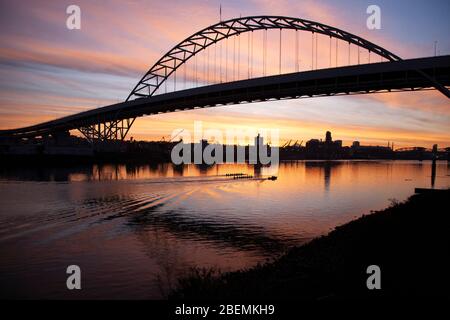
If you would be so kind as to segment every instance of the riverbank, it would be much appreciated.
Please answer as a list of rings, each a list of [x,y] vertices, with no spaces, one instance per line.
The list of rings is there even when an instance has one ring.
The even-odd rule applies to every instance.
[[[317,238],[302,246],[294,248],[275,261],[246,270],[222,274],[208,270],[201,271],[197,270],[187,277],[180,280],[178,288],[170,295],[169,299],[204,299],[209,300],[238,299],[278,299],[303,299],[310,300],[355,298],[360,299],[377,298],[428,297],[449,297],[448,276],[449,232],[448,201],[450,194],[450,189],[440,193],[422,194],[413,195],[403,203],[395,202],[388,208],[381,211],[373,212],[339,227],[327,235]],[[366,281],[369,276],[365,271],[369,265],[378,265],[381,271],[381,290],[367,290]]]

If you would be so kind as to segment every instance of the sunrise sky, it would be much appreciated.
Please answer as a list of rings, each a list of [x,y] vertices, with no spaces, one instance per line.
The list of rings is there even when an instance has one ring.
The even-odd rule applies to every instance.
[[[179,42],[195,32],[219,21],[219,5],[222,4],[222,19],[253,15],[281,15],[303,18],[334,26],[358,35],[387,49],[403,58],[434,56],[434,42],[440,55],[450,55],[450,18],[450,2],[446,0],[408,1],[315,1],[311,0],[195,1],[190,0],[142,1],[24,1],[0,0],[0,129],[21,127],[125,100],[128,94],[147,70],[166,52]],[[194,121],[202,120],[204,128],[227,128],[232,127],[279,128],[281,140],[323,138],[325,130],[333,131],[333,138],[344,140],[344,144],[349,144],[354,140],[373,145],[393,142],[398,146],[431,145],[437,142],[440,147],[450,146],[450,102],[436,90],[412,93],[389,93],[343,97],[317,98],[239,105],[181,112],[137,119],[130,133],[135,139],[158,140],[180,128],[192,129]],[[66,25],[66,7],[76,3],[81,9],[81,30],[67,30]],[[369,30],[366,26],[366,7],[376,3],[381,9],[381,30]],[[310,33],[300,36],[300,51],[306,53],[300,60],[300,69],[307,70],[311,64]],[[283,72],[292,72],[293,33],[286,32],[283,61]],[[319,68],[328,67],[328,39],[319,39]],[[255,38],[253,72],[257,76],[261,60],[261,41]],[[345,53],[340,53],[338,63],[343,65],[347,58]],[[272,40],[274,53],[278,50],[276,37],[273,33]],[[362,52],[362,63],[368,63],[368,55]],[[242,51],[247,45],[246,38],[242,38]],[[191,85],[180,81],[178,88]],[[244,68],[241,73],[243,79],[247,73]],[[231,43],[223,44],[229,50]]]

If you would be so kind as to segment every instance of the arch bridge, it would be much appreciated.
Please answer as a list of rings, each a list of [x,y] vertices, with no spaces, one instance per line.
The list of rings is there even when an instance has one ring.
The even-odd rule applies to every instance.
[[[273,100],[323,96],[345,95],[392,91],[410,91],[436,89],[450,99],[450,56],[445,56],[404,60],[391,52],[365,39],[337,28],[316,22],[292,17],[272,16],[250,16],[222,21],[206,28],[190,36],[176,45],[157,61],[144,75],[123,102],[23,128],[0,131],[0,137],[23,138],[52,135],[77,129],[91,142],[106,140],[123,140],[137,117],[161,113],[216,106]],[[295,31],[295,44],[293,50],[294,69],[287,73],[282,72],[282,30]],[[267,65],[269,58],[267,54],[267,30],[279,30],[278,72],[270,72]],[[311,36],[310,70],[300,70],[299,43],[298,31],[309,32]],[[254,40],[253,31],[262,31],[262,53],[263,57],[262,70],[258,76],[253,62]],[[329,64],[326,68],[318,69],[318,35],[329,38]],[[247,33],[247,77],[242,78],[241,53],[236,57],[236,37],[239,51],[241,46],[241,38],[243,33]],[[228,66],[228,59],[226,59],[225,80],[223,80],[223,41],[227,44],[230,38],[234,38],[232,72]],[[339,65],[338,42],[348,44],[348,65]],[[211,67],[210,50],[214,47],[214,59],[217,64],[217,48],[220,43],[220,82],[217,76],[217,65]],[[357,46],[358,65],[350,65],[350,45]],[[176,90],[177,78],[184,70],[183,90]],[[368,57],[368,63],[360,64],[360,49],[366,50]],[[197,58],[202,52],[204,56],[203,70],[199,70]],[[194,63],[189,78],[187,76],[187,65],[189,61]],[[210,69],[214,68],[214,79],[216,83],[209,81]],[[371,61],[371,54],[379,58],[380,62]],[[167,92],[168,83],[173,86],[173,92]],[[336,63],[332,63],[333,45],[335,45],[334,58]],[[228,46],[224,54],[231,55]],[[186,83],[190,83],[191,87],[187,88]]]

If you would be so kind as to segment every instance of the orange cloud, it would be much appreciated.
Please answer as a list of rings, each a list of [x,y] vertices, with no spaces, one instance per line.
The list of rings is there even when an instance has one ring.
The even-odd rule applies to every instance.
[[[408,92],[381,93],[363,97],[363,99],[371,99],[369,100],[380,102],[389,107],[419,110],[430,113],[440,114],[446,116],[450,116],[450,100],[437,90],[429,90],[431,91]]]

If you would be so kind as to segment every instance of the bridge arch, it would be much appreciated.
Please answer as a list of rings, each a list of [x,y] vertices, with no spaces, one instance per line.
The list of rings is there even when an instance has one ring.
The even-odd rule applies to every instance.
[[[177,44],[157,61],[145,74],[127,97],[126,101],[132,100],[143,97],[149,97],[155,94],[158,89],[178,68],[201,51],[214,44],[224,39],[244,33],[257,30],[278,29],[286,29],[304,31],[326,35],[358,46],[376,54],[390,61],[397,61],[402,59],[389,51],[367,40],[355,35],[337,28],[316,22],[299,18],[279,16],[248,16],[222,21],[201,30]]]

